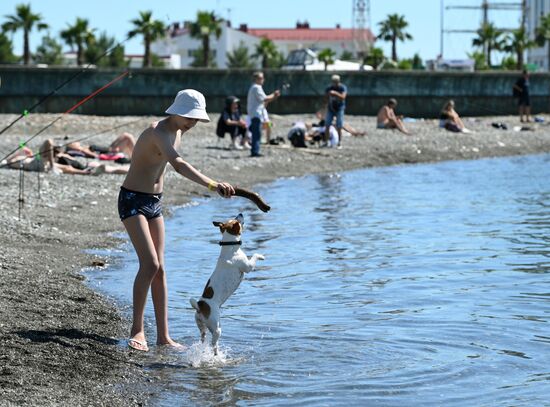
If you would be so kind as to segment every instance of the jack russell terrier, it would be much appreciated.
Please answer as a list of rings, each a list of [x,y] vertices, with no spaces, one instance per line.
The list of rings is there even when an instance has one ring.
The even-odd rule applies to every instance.
[[[220,319],[220,310],[225,301],[237,290],[245,274],[255,269],[257,260],[263,260],[264,256],[260,254],[254,254],[249,260],[240,247],[244,221],[243,215],[239,213],[237,217],[224,223],[218,222],[213,222],[214,226],[219,227],[223,237],[220,242],[221,252],[214,271],[204,289],[202,296],[198,301],[191,299],[190,303],[196,311],[195,318],[203,343],[206,339],[206,328],[210,331],[212,338],[212,347],[216,356],[218,352],[217,344],[221,334]]]

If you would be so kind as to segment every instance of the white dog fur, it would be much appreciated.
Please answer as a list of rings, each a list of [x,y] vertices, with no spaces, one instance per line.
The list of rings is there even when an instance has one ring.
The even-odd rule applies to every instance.
[[[215,355],[218,351],[218,341],[221,335],[220,316],[220,309],[223,304],[235,291],[243,280],[244,274],[251,271],[255,268],[257,260],[263,260],[264,256],[260,254],[254,254],[249,260],[240,247],[241,242],[240,238],[243,230],[244,220],[243,215],[239,214],[236,218],[223,223],[219,222],[213,222],[214,226],[219,227],[223,237],[220,242],[221,251],[214,271],[206,285],[201,298],[197,301],[193,299],[190,300],[192,307],[196,310],[195,319],[200,332],[202,342],[206,341],[206,328],[212,335],[212,345]]]

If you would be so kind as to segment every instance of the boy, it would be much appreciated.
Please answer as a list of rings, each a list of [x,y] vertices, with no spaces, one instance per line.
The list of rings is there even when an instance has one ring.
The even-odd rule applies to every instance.
[[[174,102],[165,112],[170,115],[161,121],[152,123],[139,137],[134,147],[130,168],[121,188],[118,201],[119,215],[127,231],[139,259],[139,269],[134,282],[133,293],[133,321],[128,346],[139,351],[148,351],[144,330],[144,310],[148,291],[150,286],[154,305],[157,331],[157,344],[183,347],[171,339],[169,334],[167,312],[167,287],[164,266],[164,223],[161,211],[161,201],[166,164],[170,163],[178,173],[192,181],[216,191],[222,196],[228,198],[236,192],[230,184],[216,182],[201,173],[181,158],[177,151],[180,145],[182,134],[193,128],[198,121],[209,122],[204,96],[196,90],[187,89],[178,92]]]

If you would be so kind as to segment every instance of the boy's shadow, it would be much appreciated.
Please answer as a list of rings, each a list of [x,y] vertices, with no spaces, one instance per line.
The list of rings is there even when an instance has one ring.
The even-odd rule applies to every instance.
[[[76,329],[57,329],[53,330],[30,330],[16,331],[15,334],[21,337],[29,340],[33,342],[44,343],[53,342],[65,347],[81,350],[86,349],[78,344],[79,341],[92,341],[101,343],[107,345],[117,345],[118,341],[115,339],[91,333],[86,333]]]

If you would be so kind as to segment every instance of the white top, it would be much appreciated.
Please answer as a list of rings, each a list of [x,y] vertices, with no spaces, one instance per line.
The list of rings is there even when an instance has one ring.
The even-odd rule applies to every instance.
[[[247,111],[250,118],[263,118],[263,110],[265,109],[264,102],[266,95],[261,85],[257,84],[253,84],[250,88],[248,93],[247,100]]]

